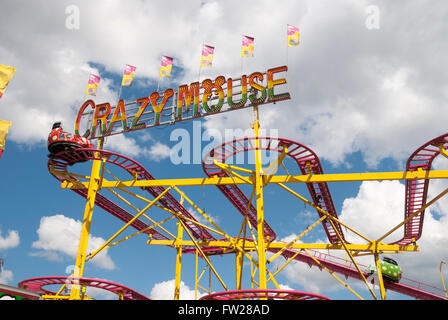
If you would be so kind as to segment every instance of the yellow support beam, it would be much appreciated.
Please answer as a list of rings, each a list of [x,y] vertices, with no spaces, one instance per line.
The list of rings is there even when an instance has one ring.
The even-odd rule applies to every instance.
[[[445,293],[445,295],[448,299],[448,294],[447,290],[445,286],[445,283],[442,271],[442,265],[446,265],[446,261],[442,260],[440,263],[439,269],[440,267],[440,272],[442,283],[443,289]]]
[[[350,227],[331,215],[321,208],[308,200],[299,194],[288,187],[281,183],[278,183],[279,186],[290,193],[298,198],[310,206],[314,208],[325,215],[329,220],[331,223],[331,220],[335,221],[348,229],[357,235],[365,240],[369,243],[373,243],[373,240],[371,240],[365,236]]]
[[[272,278],[282,270],[290,263],[292,262],[297,255],[301,254],[302,250],[299,250],[291,257],[273,274],[271,274],[267,281],[269,282],[271,279]]]
[[[325,219],[326,219],[326,216],[322,216],[321,218],[314,223],[298,236],[285,245],[284,247],[275,254],[269,258],[267,262],[268,264],[270,263],[283,253],[286,250],[290,248],[295,243],[308,233],[311,230],[315,227]]]
[[[444,179],[448,178],[448,170],[432,170],[430,171],[415,171],[356,173],[328,174],[306,175],[280,175],[271,177],[269,183],[295,183],[328,182],[372,181],[387,180],[402,180],[425,179]],[[233,177],[192,178],[178,179],[139,180],[121,181],[103,181],[102,188],[116,188],[120,187],[124,188],[135,187],[140,188],[144,187],[167,186],[175,185],[179,187],[184,186],[226,185],[231,184],[254,184],[254,177],[250,176],[246,177],[242,176],[245,180]],[[66,189],[87,189],[88,182],[65,181],[61,183],[61,188]],[[58,172],[56,170],[52,172],[61,176],[65,176],[66,172]]]
[[[235,255],[236,265],[236,290],[241,290],[242,286],[242,280],[243,266],[243,262],[244,256],[241,252],[237,251]]]
[[[196,250],[195,255],[195,296],[194,300],[197,300],[197,296],[198,282],[198,250]]]
[[[216,223],[212,220],[198,207],[196,205],[190,198],[186,196],[187,195],[174,185],[173,184],[173,188],[186,200],[190,203],[195,210],[199,213],[228,240],[228,243],[231,243],[231,246],[225,246],[229,248],[233,247],[236,251],[237,250],[241,251],[244,254],[252,261],[252,258],[247,255],[246,251],[241,248],[241,245],[238,244],[238,239],[235,239],[226,234]],[[201,246],[204,245],[204,241],[201,241],[202,242],[198,242]],[[209,241],[205,241],[207,243]]]
[[[387,237],[409,221],[416,216],[422,212],[428,207],[430,206],[448,193],[448,188],[446,189],[440,193],[430,201],[428,202],[418,210],[412,214],[407,218],[389,231],[378,239],[377,241],[381,241]]]
[[[277,171],[280,165],[283,165],[284,158],[286,157],[288,151],[286,146],[283,146],[283,148],[282,152],[278,157],[278,158],[273,161],[264,171],[263,169],[263,178],[264,184],[265,186],[270,183],[271,180]]]
[[[419,247],[415,245],[409,245],[405,246],[389,244],[379,243],[377,245],[373,244],[357,244],[345,243],[346,248],[352,251],[367,252],[373,252],[376,250],[380,253],[417,252],[419,251]],[[242,248],[243,240],[232,239],[232,241],[222,241],[218,240],[214,241],[197,241],[197,244],[202,247],[207,246],[227,248],[233,248],[242,251],[256,250],[256,243],[245,241],[244,250]],[[289,246],[290,249],[303,249],[326,250],[344,250],[344,246],[342,244],[306,243],[295,243]],[[185,240],[180,241],[176,240],[159,240],[153,239],[150,245],[159,245],[172,246],[176,243],[180,243],[184,246],[194,246],[193,241]],[[270,249],[281,249],[289,244],[282,242],[272,242],[265,248]]]
[[[98,253],[102,250],[111,242],[118,236],[135,221],[150,208],[172,188],[170,187],[166,189],[161,193],[143,209],[122,227],[108,240],[101,246],[95,251],[89,255],[89,259],[91,259]]]
[[[382,274],[382,269],[380,263],[379,255],[376,253],[375,252],[374,257],[375,263],[377,270],[379,282],[381,297],[382,301],[386,299],[385,291],[384,282]]]
[[[354,291],[350,286],[343,281],[336,275],[334,271],[329,270],[328,268],[323,265],[314,257],[306,250],[304,250],[306,254],[316,262],[319,266],[325,270],[348,289],[350,291],[358,297],[359,299],[364,300],[361,296]]]
[[[180,294],[181,269],[182,257],[182,244],[183,228],[181,223],[179,221],[178,226],[178,232],[174,247],[175,247],[177,252],[176,255],[176,260],[175,279],[174,296],[174,300],[179,300]]]
[[[254,128],[255,140],[255,180],[256,198],[257,220],[257,235],[258,253],[259,285],[259,289],[267,289],[266,272],[266,260],[265,255],[266,249],[264,229],[264,211],[263,190],[262,161],[261,157],[260,140],[258,139],[260,127],[258,106],[256,104],[254,107],[254,114],[255,120],[253,124]]]
[[[110,244],[103,248],[106,249],[107,249],[116,245],[132,238],[136,236],[154,228],[176,217],[172,216],[166,219],[141,230],[135,233],[125,237]],[[86,261],[88,261],[94,257],[90,256],[93,254],[88,254]],[[147,235],[151,238],[154,236],[151,233]]]
[[[177,216],[179,222],[187,233],[191,240],[194,244],[196,248],[196,251],[199,251],[201,255],[204,259],[209,267],[213,272],[223,287],[225,291],[228,291],[227,287],[220,276],[219,275],[216,270],[213,266],[209,258],[204,253],[199,245],[190,232],[185,224],[179,216]]]
[[[88,189],[82,226],[75,265],[73,276],[75,278],[81,278],[83,274],[86,257],[86,253],[90,231],[90,229],[95,201],[97,192],[100,187],[100,178],[101,160],[97,159],[93,161]],[[81,300],[79,280],[75,280],[71,288],[70,295],[70,300]],[[103,143],[103,139],[99,139],[97,148],[101,150]],[[99,153],[96,153],[96,157],[99,158]]]

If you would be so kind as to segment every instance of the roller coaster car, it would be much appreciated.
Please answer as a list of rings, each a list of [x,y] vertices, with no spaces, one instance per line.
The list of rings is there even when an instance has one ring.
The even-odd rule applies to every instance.
[[[76,148],[93,148],[93,145],[87,138],[71,134],[71,133],[64,131],[61,126],[61,122],[57,122],[53,124],[52,130],[49,135],[47,144],[50,154],[54,155],[62,151],[75,149]]]
[[[387,257],[383,257],[383,261],[380,262],[381,269],[383,278],[387,281],[394,283],[398,283],[400,280],[402,276],[402,271],[401,269],[396,261],[392,259]],[[370,276],[376,272],[376,268],[372,266],[369,266],[369,270],[368,272]]]

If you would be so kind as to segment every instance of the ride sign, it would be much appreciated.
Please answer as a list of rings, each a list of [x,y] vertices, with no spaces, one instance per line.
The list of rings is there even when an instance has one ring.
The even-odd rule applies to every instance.
[[[275,93],[274,89],[285,87],[287,80],[276,74],[288,71],[286,65],[269,69],[265,73],[257,72],[235,79],[218,76],[214,80],[206,79],[201,82],[194,82],[189,85],[184,84],[179,86],[176,93],[172,88],[166,89],[162,95],[158,92],[153,92],[147,97],[140,98],[133,102],[125,104],[124,100],[120,99],[116,106],[111,106],[109,102],[97,104],[92,100],[85,101],[78,112],[74,130],[75,134],[91,139],[113,135],[131,131],[173,123],[181,121],[225,112],[290,99],[289,92]],[[80,129],[81,123],[85,124],[86,131],[81,135]]]

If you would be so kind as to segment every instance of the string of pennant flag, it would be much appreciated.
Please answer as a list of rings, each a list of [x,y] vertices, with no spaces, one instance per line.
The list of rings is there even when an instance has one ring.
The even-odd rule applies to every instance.
[[[0,99],[4,94],[5,90],[17,70],[13,67],[0,64]],[[200,64],[200,68],[205,67],[212,67],[215,47],[203,44]],[[288,24],[287,27],[287,47],[292,47],[300,45],[300,37],[299,28]],[[243,34],[242,41],[242,58],[249,57],[254,57],[254,38]],[[174,58],[162,55],[159,77],[171,77]],[[136,71],[136,67],[131,65],[126,65],[124,70],[120,89],[125,86],[132,86],[134,77]],[[96,96],[97,91],[101,78],[99,75],[94,74],[90,74],[88,81],[86,92],[86,95]],[[0,120],[0,158],[5,146],[5,141],[10,127],[12,123],[10,121]]]
[[[13,67],[0,64],[0,98],[2,97],[5,91],[7,86],[17,70]],[[0,120],[0,158],[5,148],[5,143],[8,132],[10,127],[12,123],[9,121],[4,120]]]
[[[200,63],[200,67],[212,67],[215,47],[204,44],[202,48],[202,51]],[[292,47],[299,46],[300,42],[300,37],[299,28],[288,24],[287,27],[287,46]],[[254,38],[243,34],[242,39],[242,57],[254,57]],[[171,77],[172,68],[174,59],[172,57],[162,56],[159,77]],[[136,70],[136,66],[126,65],[123,75],[121,86],[132,86],[134,75]],[[88,83],[86,93],[88,95],[95,96],[100,80],[100,76],[91,73]]]

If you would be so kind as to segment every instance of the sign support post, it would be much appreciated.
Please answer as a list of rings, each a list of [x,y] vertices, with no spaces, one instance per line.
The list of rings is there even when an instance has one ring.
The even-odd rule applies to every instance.
[[[266,248],[264,234],[264,217],[263,194],[262,164],[261,159],[261,155],[259,135],[260,130],[259,117],[258,104],[253,107],[255,119],[253,126],[255,137],[255,179],[256,197],[257,219],[258,255],[259,275],[259,289],[267,289],[266,274],[266,267],[265,252]]]
[[[100,177],[101,159],[95,159],[93,162],[87,197],[81,231],[74,271],[73,274],[74,282],[71,288],[70,295],[70,300],[77,300],[82,299],[80,295],[80,290],[79,279],[82,278],[86,258],[86,254],[89,235],[96,195],[100,185]],[[104,138],[98,138],[97,149],[102,149],[104,140]],[[95,156],[99,156],[98,152]]]

